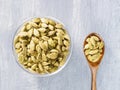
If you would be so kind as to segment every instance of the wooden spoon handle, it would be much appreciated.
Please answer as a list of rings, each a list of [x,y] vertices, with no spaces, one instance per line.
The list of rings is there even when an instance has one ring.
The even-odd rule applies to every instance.
[[[97,70],[91,70],[92,72],[92,85],[91,90],[96,90],[96,78]]]

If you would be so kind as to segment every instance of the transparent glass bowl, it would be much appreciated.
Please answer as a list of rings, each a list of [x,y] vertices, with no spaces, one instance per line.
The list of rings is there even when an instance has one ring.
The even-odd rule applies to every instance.
[[[72,44],[71,37],[69,33],[71,33],[67,30],[67,26],[66,28],[65,25],[59,20],[53,17],[47,17],[49,16],[43,18],[48,18],[54,20],[56,22],[57,22],[61,23],[67,32],[70,38],[70,44],[69,53],[67,57],[66,61],[63,66],[59,67],[55,72],[43,74],[32,72],[31,72],[25,68],[23,67],[24,66],[19,63],[17,53],[16,54],[14,46],[14,40],[15,36],[19,33],[20,29],[24,23],[29,21],[34,18],[38,18],[36,17],[35,17],[25,20],[24,21],[22,24],[20,24],[15,33],[12,41],[13,41],[12,43],[13,45],[12,44],[13,48],[12,46],[13,50],[13,53],[15,57],[15,59],[17,63],[22,69],[28,73],[29,73],[35,76],[44,77],[50,76],[55,74],[59,72],[66,66],[70,59],[72,52]],[[42,18],[41,16],[40,18]]]

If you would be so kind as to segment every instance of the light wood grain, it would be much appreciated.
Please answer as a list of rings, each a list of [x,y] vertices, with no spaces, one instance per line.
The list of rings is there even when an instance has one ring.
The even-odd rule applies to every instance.
[[[91,80],[90,71],[86,60],[85,59],[82,49],[83,42],[85,38],[89,33],[94,32],[99,33],[103,38],[105,42],[106,47],[105,51],[105,55],[99,68],[99,70],[97,76],[97,90],[120,90],[120,0],[0,0],[0,90],[90,90],[91,88]],[[52,16],[59,19],[61,21],[65,24],[69,31],[72,38],[73,48],[73,52],[69,63],[68,64],[62,71],[55,75],[50,77],[43,78],[35,77],[27,73],[20,68],[15,61],[12,50],[12,43],[13,37],[17,27],[26,19],[34,16]]]

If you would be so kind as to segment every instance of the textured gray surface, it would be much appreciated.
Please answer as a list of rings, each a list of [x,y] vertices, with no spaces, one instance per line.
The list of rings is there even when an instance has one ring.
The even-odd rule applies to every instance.
[[[91,86],[91,74],[89,68],[82,51],[82,47],[85,36],[92,32],[96,32],[100,34],[103,38],[105,42],[106,47],[105,48],[105,55],[99,69],[97,77],[97,90],[120,90],[120,0],[0,0],[0,90],[90,90]],[[12,39],[16,29],[23,20],[35,16],[52,16],[59,19],[60,20],[67,26],[73,41],[73,52],[70,61],[67,65],[62,71],[55,75],[50,77],[42,78],[32,76],[27,73],[20,68],[16,63],[14,59],[14,57],[12,53]]]

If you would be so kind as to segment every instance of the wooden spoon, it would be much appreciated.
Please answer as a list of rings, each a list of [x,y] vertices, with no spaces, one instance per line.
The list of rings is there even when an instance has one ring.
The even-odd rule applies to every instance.
[[[96,76],[98,68],[103,57],[104,53],[104,47],[106,46],[103,46],[101,56],[96,62],[91,62],[87,57],[85,54],[85,50],[84,49],[84,54],[87,60],[91,71],[92,79],[92,83],[91,90],[96,90]],[[88,38],[92,36],[94,36],[98,37],[101,42],[102,40],[104,44],[104,42],[102,38],[97,34],[96,33],[93,33],[89,34],[86,38],[84,42],[84,48],[87,43],[86,41],[87,39]]]

